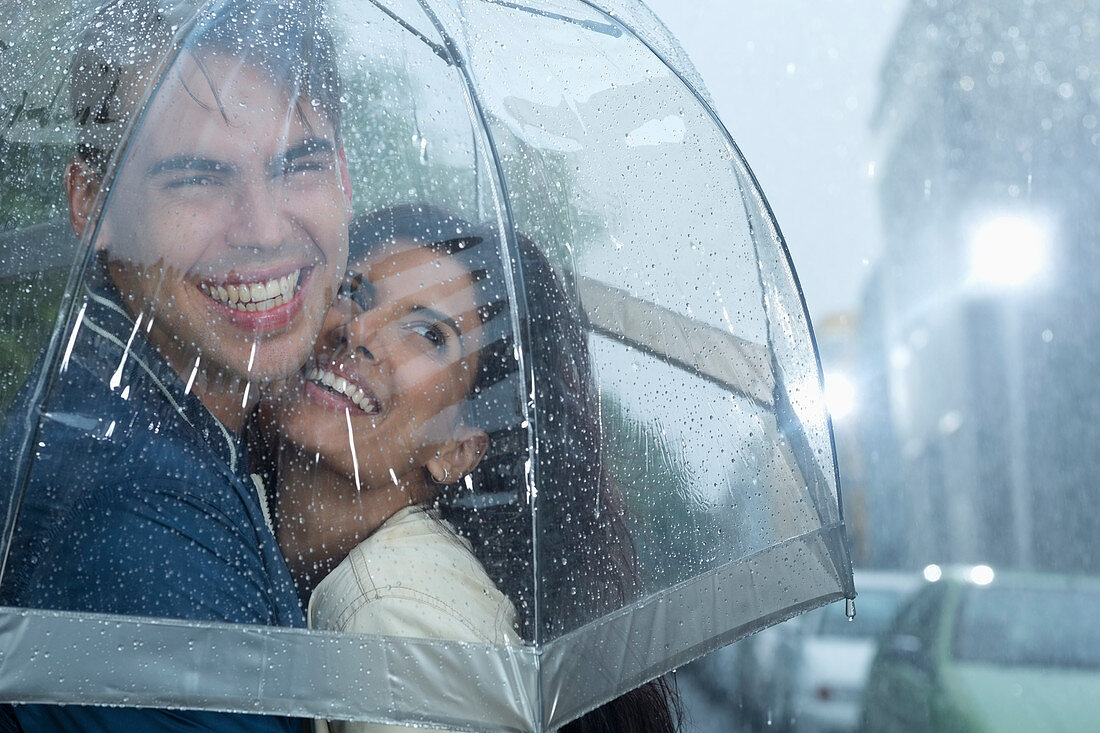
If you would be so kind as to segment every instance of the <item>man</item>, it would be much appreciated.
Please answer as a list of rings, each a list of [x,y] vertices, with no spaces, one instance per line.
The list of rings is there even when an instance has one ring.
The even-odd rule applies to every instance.
[[[304,625],[293,586],[273,536],[262,493],[255,484],[242,430],[265,384],[292,374],[305,361],[346,266],[350,192],[338,133],[340,92],[331,43],[292,2],[266,9],[253,0],[230,0],[215,16],[203,15],[183,47],[173,38],[181,21],[157,10],[151,0],[114,0],[96,20],[72,63],[71,94],[81,140],[65,180],[74,231],[93,240],[95,255],[47,399],[37,408],[33,377],[4,429],[8,446],[34,446],[0,599],[6,605],[269,625]],[[296,730],[296,721],[258,716],[67,706],[20,705],[9,710],[25,730]],[[139,112],[141,121],[127,146],[120,136]],[[160,83],[149,102],[142,97],[159,77]],[[118,174],[107,179],[112,155]]]

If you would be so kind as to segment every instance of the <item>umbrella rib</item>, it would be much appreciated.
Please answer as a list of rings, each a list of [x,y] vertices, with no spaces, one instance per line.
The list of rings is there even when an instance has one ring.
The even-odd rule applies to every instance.
[[[454,66],[456,62],[454,58],[446,47],[433,41],[416,28],[392,11],[381,4],[380,0],[371,0],[371,3],[383,13],[425,44],[440,58],[450,66]]]
[[[482,0],[485,2],[547,18],[577,25],[585,29],[617,38],[622,36],[622,30],[614,25],[583,20],[576,18],[515,3],[508,0]]]
[[[590,330],[612,338],[708,380],[722,388],[742,395],[758,405],[770,408],[773,404],[774,378],[771,371],[768,347],[736,337],[724,329],[708,325],[634,296],[625,291],[586,277],[578,277],[577,289]]]

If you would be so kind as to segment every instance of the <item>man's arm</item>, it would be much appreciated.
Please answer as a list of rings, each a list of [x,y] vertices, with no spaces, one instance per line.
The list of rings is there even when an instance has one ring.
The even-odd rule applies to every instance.
[[[48,557],[41,557],[23,605],[42,608],[275,626],[277,621],[271,583],[258,546],[257,532],[229,486],[203,492],[185,481],[161,480],[139,486],[112,485],[98,488],[83,499],[66,521],[50,529]]]
[[[230,486],[199,489],[184,481],[162,480],[141,486],[113,485],[91,492],[70,519],[52,533],[53,551],[37,571],[24,605],[68,610],[266,625],[276,623],[271,584],[258,547],[256,532],[247,521],[247,514]],[[302,722],[280,717],[206,712],[49,705],[16,706],[17,716],[25,731],[228,731],[232,733],[298,733]]]

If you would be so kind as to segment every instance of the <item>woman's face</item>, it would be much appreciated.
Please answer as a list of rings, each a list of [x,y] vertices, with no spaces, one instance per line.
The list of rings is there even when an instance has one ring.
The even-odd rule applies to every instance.
[[[300,447],[305,455],[316,454],[321,463],[359,481],[363,488],[394,484],[422,468],[461,437],[463,402],[476,377],[482,334],[471,276],[457,260],[406,240],[381,244],[364,260],[351,263],[349,269],[360,281],[352,297],[343,297],[332,307],[310,362],[274,406],[273,420],[283,438]]]

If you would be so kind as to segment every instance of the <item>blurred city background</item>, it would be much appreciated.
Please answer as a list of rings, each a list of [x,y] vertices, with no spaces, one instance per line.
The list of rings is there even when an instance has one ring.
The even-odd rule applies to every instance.
[[[1100,515],[1093,510],[1100,397],[1093,384],[1100,349],[1100,4],[1093,0],[783,0],[769,3],[651,1],[650,6],[680,40],[704,78],[718,111],[758,177],[784,233],[816,328],[836,440],[847,526],[861,595],[856,623],[829,631],[843,609],[831,607],[747,639],[679,672],[691,730],[1008,730],[1002,722],[991,726],[982,707],[1007,705],[1021,731],[1100,729],[1100,703],[1087,702],[1076,711],[1021,672],[1074,670],[1072,688],[1099,674],[1096,632],[1067,616],[1059,635],[1086,652],[1069,660],[1052,652],[1062,642],[1044,636],[1061,591],[1088,589],[1100,564]],[[944,673],[933,659],[934,633],[949,636],[946,655],[957,665],[966,657],[965,619],[979,611],[964,592],[953,607],[948,580],[957,576],[968,589],[1019,588],[1000,616],[1022,616],[1036,586],[1048,609],[1019,623],[990,646],[1018,643],[1051,653],[968,661],[1018,675],[997,679],[1015,691],[1015,701],[943,701]],[[944,587],[921,602],[957,610],[960,621],[943,632],[930,631],[925,649],[903,633],[893,607],[935,581]],[[869,673],[890,677],[894,661],[921,671],[917,685],[892,680],[887,697],[871,700]],[[902,724],[900,705],[920,710],[919,721]],[[971,698],[996,697],[967,686]]]

